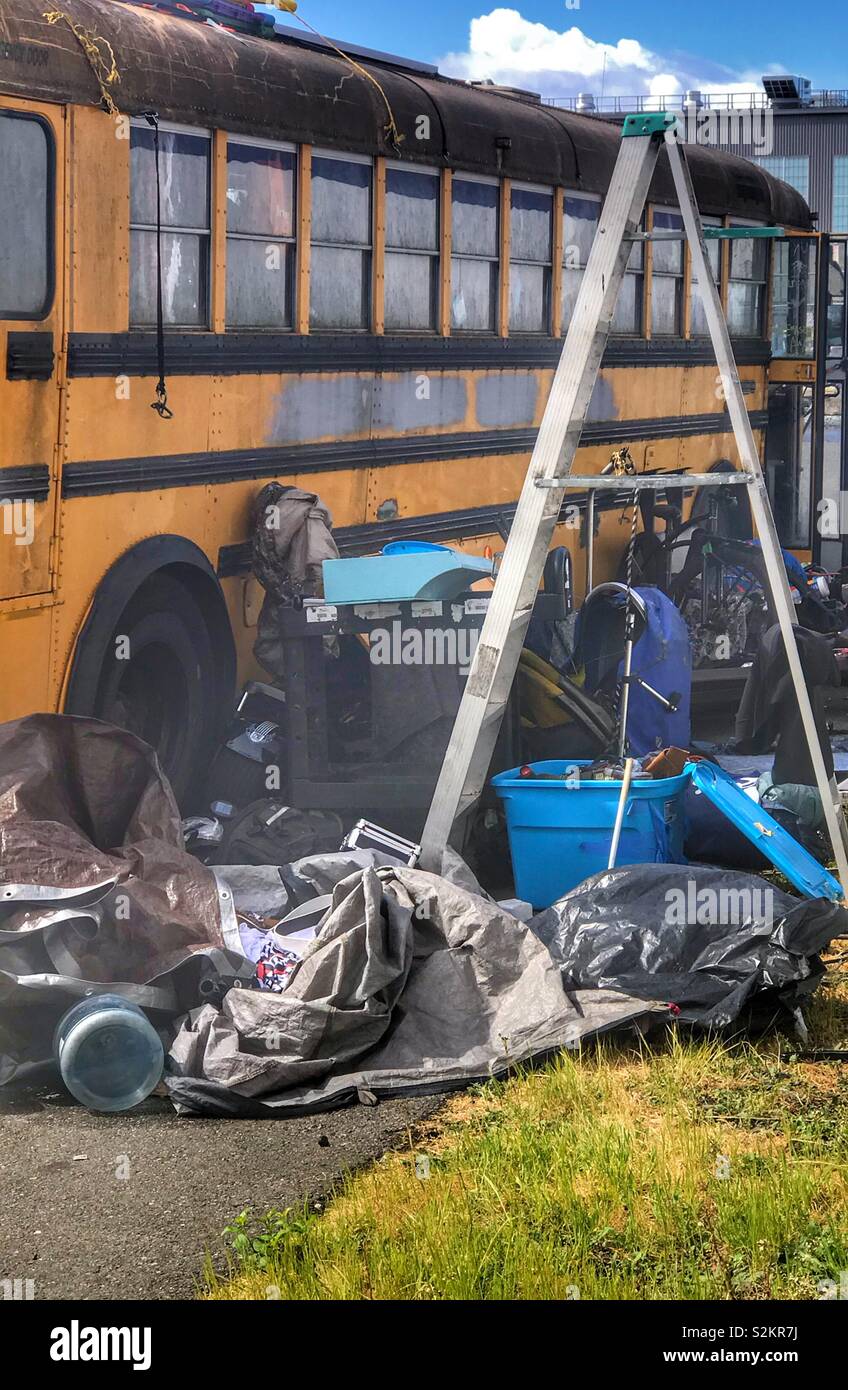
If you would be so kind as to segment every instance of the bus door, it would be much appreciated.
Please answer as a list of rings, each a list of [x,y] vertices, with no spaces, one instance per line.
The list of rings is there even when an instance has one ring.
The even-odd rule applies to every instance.
[[[815,454],[820,441],[820,421],[817,410],[817,358],[820,315],[818,300],[822,282],[818,272],[823,253],[821,234],[791,234],[772,242],[771,285],[771,358],[768,375],[768,417],[765,454],[766,479],[781,545],[811,557],[816,539],[817,500]]]
[[[63,347],[62,238],[64,109],[0,95],[0,166],[3,186],[0,201],[0,602],[7,599],[25,600],[51,591],[54,524],[57,499],[57,458],[61,396],[57,367]]]
[[[816,489],[822,498],[839,498],[839,504],[822,511],[817,531],[819,550],[813,557],[826,569],[836,571],[848,562],[848,434],[845,409],[847,344],[846,339],[845,291],[847,236],[830,234],[822,248],[823,261],[826,271],[822,317],[819,327],[818,361],[825,368],[822,374],[820,486]]]

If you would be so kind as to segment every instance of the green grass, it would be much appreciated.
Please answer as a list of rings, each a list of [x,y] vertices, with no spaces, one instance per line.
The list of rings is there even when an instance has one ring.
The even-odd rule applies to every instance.
[[[225,1232],[231,1258],[230,1276],[222,1281],[207,1267],[208,1298],[399,1299],[635,1299],[818,1298],[820,1283],[848,1269],[848,1084],[840,1064],[798,1063],[775,1037],[758,1046],[685,1040],[672,1036],[652,1050],[624,1051],[609,1048],[561,1058],[543,1069],[476,1089],[450,1100],[429,1130],[410,1137],[409,1148],[348,1179],[321,1215],[306,1207],[254,1220],[247,1212]],[[837,976],[813,1002],[813,1034],[816,1045],[837,1046],[848,1038],[848,986]],[[429,1156],[430,1178],[416,1177],[415,1156]]]

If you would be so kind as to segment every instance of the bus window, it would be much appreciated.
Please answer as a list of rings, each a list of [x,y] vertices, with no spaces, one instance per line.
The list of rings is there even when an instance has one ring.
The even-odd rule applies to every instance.
[[[790,548],[808,548],[811,543],[812,437],[811,423],[814,395],[810,386],[780,383],[769,386],[765,462],[766,479],[781,543]]]
[[[651,327],[653,335],[664,336],[680,335],[682,329],[683,277],[684,263],[684,244],[682,239],[678,241],[652,241]],[[678,212],[662,209],[655,209],[653,215],[653,230],[660,232],[673,232],[683,234],[683,218]]]
[[[550,331],[553,195],[551,190],[513,184],[511,189],[510,232],[509,331],[529,333],[546,333]]]
[[[762,333],[766,291],[768,256],[768,246],[766,241],[761,239],[742,239],[730,241],[730,265],[727,314],[728,324],[731,335],[739,337],[759,337]],[[734,219],[731,226],[743,226],[764,225]]]
[[[837,570],[843,566],[843,539],[840,533],[840,520],[844,513],[844,492],[842,484],[842,462],[844,443],[844,408],[845,382],[838,377],[826,382],[824,396],[821,493],[817,498],[816,526],[820,539],[819,563],[828,569]],[[819,509],[824,499],[832,499],[837,505]]]
[[[208,292],[210,244],[210,202],[209,189],[210,141],[207,135],[170,129],[160,127],[159,188],[161,207],[163,316],[167,326],[199,328],[208,327]],[[131,130],[130,298],[130,323],[138,328],[154,325],[157,319],[157,186],[153,129],[146,125],[134,125]]]
[[[266,329],[290,329],[293,321],[294,275],[296,239],[296,155],[291,148],[229,141],[227,155],[227,326]]]
[[[597,228],[601,207],[600,200],[566,193],[564,198],[563,223],[562,332],[567,331]]]
[[[486,180],[461,176],[452,180],[452,213],[451,320],[453,329],[461,331],[495,332],[497,320],[498,267],[499,263],[499,186],[496,180]]]
[[[846,356],[845,337],[845,291],[846,245],[844,240],[831,242],[828,269],[827,308],[827,357],[841,359]]]
[[[370,300],[372,231],[372,169],[370,160],[348,156],[315,154],[312,160],[312,241],[310,307],[310,327],[318,329],[367,329],[370,322]]]
[[[389,165],[386,171],[386,227],[384,323],[387,330],[410,330],[431,331],[435,330],[438,301],[439,241],[439,177],[436,171],[413,170]]]
[[[644,263],[644,242],[635,242],[633,246],[626,266],[626,270],[612,319],[610,331],[614,334],[624,336],[640,336],[642,331]]]
[[[784,238],[775,242],[772,263],[772,356],[792,359],[811,358],[815,355],[816,283],[817,244],[814,238]]]
[[[697,277],[693,266],[691,277],[690,306],[690,333],[692,337],[708,336],[709,332],[702,299],[697,283]],[[716,287],[720,288],[721,278],[721,241],[709,238],[705,243],[708,260]],[[701,220],[703,226],[721,227],[722,223],[719,217],[704,216]]]
[[[739,486],[701,487],[694,495],[690,516],[703,518],[707,529],[724,538],[749,541],[754,535],[749,490],[743,481]],[[710,465],[707,471],[711,473],[736,473],[733,463],[725,458]]]
[[[47,128],[40,120],[21,114],[0,111],[0,167],[3,171],[3,195],[0,199],[0,317],[15,320],[43,319],[47,314],[52,293],[51,225],[52,221],[51,152]]]

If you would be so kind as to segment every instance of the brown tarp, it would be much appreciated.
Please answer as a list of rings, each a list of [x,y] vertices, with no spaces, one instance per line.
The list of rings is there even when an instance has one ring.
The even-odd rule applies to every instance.
[[[222,910],[228,906],[213,874],[184,851],[178,810],[152,750],[134,736],[97,721],[67,716],[36,715],[0,726],[0,1083],[41,1080],[51,1064],[54,1027],[68,1007],[95,993],[119,993],[147,1010],[152,1021],[169,1036],[178,1018],[204,998],[221,998],[237,977],[248,983],[254,969],[225,945]]]
[[[104,910],[97,935],[69,933],[66,944],[83,975],[94,981],[144,981],[167,967],[176,955],[202,945],[224,946],[216,880],[211,871],[184,852],[179,810],[153,750],[133,735],[92,719],[38,714],[0,726],[0,901],[3,932],[29,931],[53,911],[96,902]]]

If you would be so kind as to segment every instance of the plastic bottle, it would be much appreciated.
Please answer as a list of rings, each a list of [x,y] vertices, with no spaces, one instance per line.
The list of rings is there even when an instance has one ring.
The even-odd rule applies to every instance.
[[[92,1111],[114,1112],[127,1110],[144,1100],[160,1081],[164,1066],[164,1050],[159,1036],[140,1008],[116,994],[100,994],[81,1001],[66,1012],[56,1027],[54,1053],[65,1086],[78,1101]]]

